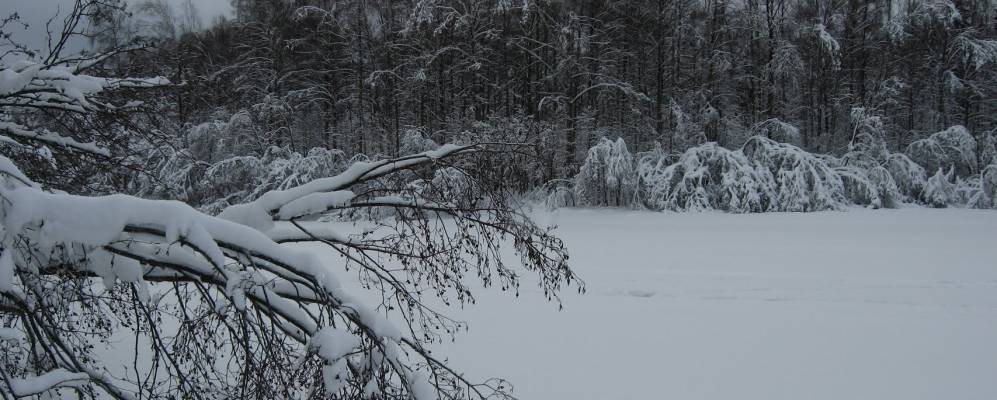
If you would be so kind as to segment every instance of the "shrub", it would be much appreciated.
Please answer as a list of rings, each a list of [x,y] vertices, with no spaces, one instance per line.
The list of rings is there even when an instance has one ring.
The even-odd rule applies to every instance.
[[[766,170],[757,168],[742,153],[728,150],[713,142],[688,149],[675,164],[667,165],[665,157],[646,157],[642,159],[638,168],[643,204],[651,209],[690,210],[710,210],[717,209],[735,212],[760,212],[769,210],[776,187],[772,175]]]
[[[627,148],[626,144],[621,137],[614,141],[603,137],[597,144],[590,149],[584,162],[575,178],[574,188],[577,201],[580,205],[603,206],[633,206],[637,185],[636,172],[634,158]]]
[[[925,191],[925,201],[930,205],[937,208],[942,208],[946,207],[956,199],[956,186],[950,180],[954,173],[954,169],[950,169],[949,173],[945,173],[942,169],[938,169],[936,173],[928,179]]]
[[[752,137],[741,150],[748,159],[771,172],[776,182],[775,197],[771,211],[816,211],[840,208],[847,201],[844,192],[844,185],[840,177],[825,159],[788,144],[775,142],[761,137]]]
[[[925,169],[903,154],[899,153],[893,153],[888,156],[883,166],[889,173],[893,179],[904,201],[916,201],[922,198],[924,190],[927,184],[927,178]]]
[[[952,169],[956,176],[964,177],[970,175],[977,170],[976,165],[976,154],[977,144],[975,140],[966,128],[957,125],[933,134],[927,138],[916,141],[910,144],[907,149],[907,155],[914,161],[930,171],[935,171],[939,169]]]

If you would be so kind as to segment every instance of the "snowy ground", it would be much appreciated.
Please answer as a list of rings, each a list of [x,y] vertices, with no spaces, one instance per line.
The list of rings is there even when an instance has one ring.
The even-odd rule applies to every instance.
[[[601,210],[564,210],[538,218],[557,224],[572,253],[573,266],[587,282],[588,294],[564,293],[564,310],[559,312],[527,283],[519,300],[497,291],[481,292],[478,304],[453,313],[471,323],[471,331],[444,347],[453,365],[476,377],[500,376],[511,380],[520,399],[766,399],[904,399],[997,399],[997,214],[993,211],[912,209],[795,214],[678,214]]]
[[[899,210],[863,210],[801,214],[685,214],[606,210],[566,210],[536,215],[540,223],[554,223],[571,251],[573,268],[586,280],[588,292],[581,296],[570,289],[562,294],[563,310],[545,300],[527,278],[518,298],[494,289],[477,290],[478,303],[449,313],[470,323],[470,331],[437,349],[474,380],[503,376],[515,385],[514,395],[523,400],[645,399],[710,400],[921,400],[997,400],[997,211],[908,208]],[[131,351],[109,351],[106,357],[122,357],[122,369],[131,365]],[[302,245],[326,252],[324,245]]]

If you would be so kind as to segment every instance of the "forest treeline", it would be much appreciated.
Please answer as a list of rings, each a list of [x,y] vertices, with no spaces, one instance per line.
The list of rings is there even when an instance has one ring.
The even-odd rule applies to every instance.
[[[812,0],[614,0],[553,1],[498,0],[342,1],[234,0],[234,16],[202,27],[193,1],[178,10],[159,0],[96,16],[91,40],[96,51],[139,41],[154,46],[107,64],[119,74],[161,75],[180,85],[160,91],[139,124],[169,146],[154,145],[139,158],[161,170],[158,186],[143,185],[141,191],[198,202],[181,192],[194,181],[213,189],[218,183],[202,177],[207,168],[231,181],[233,169],[259,168],[243,157],[274,158],[276,151],[325,164],[405,154],[407,141],[525,143],[521,165],[500,166],[522,190],[534,189],[553,180],[576,176],[589,149],[603,138],[622,138],[633,153],[656,151],[677,162],[681,153],[708,142],[735,151],[757,134],[819,154],[844,155],[854,147],[861,121],[877,118],[878,137],[889,151],[903,153],[914,142],[958,125],[980,144],[991,143],[997,120],[997,41],[995,37],[995,3],[990,0]],[[978,153],[972,172],[981,172],[988,163]],[[307,155],[331,151],[335,155],[310,159]]]

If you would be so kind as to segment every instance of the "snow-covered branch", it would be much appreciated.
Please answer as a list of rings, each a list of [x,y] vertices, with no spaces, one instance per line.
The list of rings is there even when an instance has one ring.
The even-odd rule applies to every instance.
[[[226,325],[231,317],[255,327],[248,331],[233,329],[229,351],[242,352],[244,363],[276,363],[289,371],[321,371],[323,391],[350,393],[400,391],[420,399],[458,395],[467,398],[484,398],[489,395],[436,359],[423,346],[437,325],[448,333],[462,326],[424,304],[422,292],[428,289],[443,297],[452,290],[461,302],[474,299],[460,277],[473,268],[487,285],[496,272],[503,287],[518,286],[518,272],[504,265],[497,247],[507,234],[516,242],[525,267],[539,273],[543,290],[552,292],[571,277],[561,243],[494,197],[479,206],[446,199],[444,188],[455,188],[453,179],[464,175],[453,172],[438,176],[419,191],[403,190],[397,195],[386,195],[391,175],[472,153],[480,146],[444,146],[436,150],[379,162],[356,164],[339,175],[285,190],[266,193],[255,202],[231,209],[258,209],[265,220],[226,219],[247,214],[224,212],[219,217],[207,216],[180,202],[147,200],[121,195],[86,197],[50,192],[11,179],[2,187],[5,269],[2,290],[40,295],[54,290],[43,283],[63,276],[92,281],[101,278],[109,290],[121,282],[134,289],[133,307],[151,307],[156,297],[175,296],[182,303],[211,305],[203,309],[184,307],[184,322],[191,312]],[[368,278],[382,285],[387,301],[378,312],[344,289],[339,280],[344,270],[313,255],[278,244],[277,240],[321,242],[344,256],[348,264],[359,266]],[[399,210],[395,226],[376,229],[380,234],[359,238],[327,229],[314,229],[295,221],[298,217],[347,210]],[[184,328],[170,333],[154,319],[145,320],[153,334],[173,341],[191,333]],[[70,320],[43,320],[36,322],[50,332],[74,332]],[[277,356],[261,349],[272,339],[273,332],[280,332],[279,344],[297,350]],[[48,304],[33,305],[22,295],[13,307],[27,313],[45,312]],[[210,367],[179,363],[166,367],[172,376],[182,376],[184,369],[215,371]],[[160,289],[192,284],[197,290],[185,296]],[[196,397],[195,383],[187,382],[175,390]],[[156,344],[153,352],[177,357],[169,346]],[[377,256],[391,256],[405,268],[399,269]],[[100,301],[77,292],[75,302]],[[446,224],[459,235],[435,233]],[[156,390],[132,381],[136,391]],[[406,312],[399,314],[384,311],[396,307]],[[395,327],[403,321],[406,331]]]
[[[54,145],[82,152],[106,157],[110,156],[109,150],[95,143],[85,143],[64,134],[53,132],[41,126],[30,126],[26,123],[16,121],[12,111],[52,111],[85,114],[114,111],[132,106],[131,102],[116,107],[101,98],[103,94],[126,88],[150,88],[166,86],[171,83],[164,77],[140,78],[99,77],[83,74],[89,69],[112,56],[136,49],[130,46],[93,57],[86,57],[72,62],[62,59],[55,59],[44,62],[22,60],[7,64],[0,64],[0,141],[12,143],[34,143],[44,145]]]

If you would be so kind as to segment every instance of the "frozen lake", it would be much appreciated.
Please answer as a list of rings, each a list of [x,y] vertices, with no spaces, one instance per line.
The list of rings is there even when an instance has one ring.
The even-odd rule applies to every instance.
[[[470,322],[470,331],[444,347],[453,365],[475,377],[503,376],[515,384],[514,394],[521,399],[834,399],[997,399],[997,240],[997,212],[912,208],[896,210],[862,210],[801,214],[682,214],[605,210],[563,210],[537,216],[540,222],[556,223],[572,254],[572,265],[587,283],[588,294],[563,293],[564,310],[560,312],[526,281],[519,299],[494,290],[479,292],[478,303],[452,314]]]

